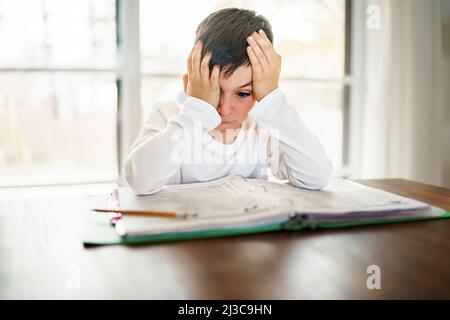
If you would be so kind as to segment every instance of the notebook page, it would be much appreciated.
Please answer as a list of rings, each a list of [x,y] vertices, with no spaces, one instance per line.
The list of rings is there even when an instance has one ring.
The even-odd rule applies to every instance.
[[[127,215],[123,215],[120,223],[115,224],[120,235],[151,234],[192,230],[198,230],[208,228],[219,228],[234,227],[242,225],[252,225],[285,221],[289,218],[290,214],[283,205],[283,201],[278,201],[273,197],[265,197],[255,191],[252,185],[245,179],[239,176],[230,176],[209,182],[165,186],[161,192],[146,196],[136,196],[129,187],[120,189],[120,209],[139,210],[172,211],[182,214],[196,214],[196,218],[184,220],[153,217],[142,217]]]
[[[412,199],[404,197],[381,190],[362,185],[348,180],[337,178],[333,178],[327,186],[321,191],[313,191],[295,187],[287,183],[278,183],[262,180],[254,180],[250,182],[260,191],[263,190],[274,197],[288,200],[296,212],[316,214],[342,214],[358,212],[367,212],[393,211],[427,208],[428,204]]]

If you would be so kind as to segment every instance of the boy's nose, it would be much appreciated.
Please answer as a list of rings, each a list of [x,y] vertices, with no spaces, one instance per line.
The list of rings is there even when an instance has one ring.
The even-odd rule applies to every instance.
[[[229,102],[227,98],[223,96],[222,95],[219,101],[218,109],[217,109],[219,113],[222,117],[226,117],[232,114],[232,106]]]

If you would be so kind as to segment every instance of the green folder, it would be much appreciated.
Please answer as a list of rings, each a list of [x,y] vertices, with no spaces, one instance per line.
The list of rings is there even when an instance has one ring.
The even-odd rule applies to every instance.
[[[228,228],[200,230],[202,231],[175,232],[134,236],[119,236],[107,217],[90,212],[84,215],[84,227],[83,242],[86,247],[91,246],[122,244],[127,245],[164,242],[197,239],[238,236],[245,235],[281,231],[300,231],[305,229],[328,228],[340,228],[401,222],[430,220],[448,218],[450,217],[450,211],[435,207],[430,207],[424,215],[420,216],[404,218],[375,219],[371,220],[361,221],[321,222],[312,222],[302,218],[302,215],[298,215],[286,221],[287,222]]]

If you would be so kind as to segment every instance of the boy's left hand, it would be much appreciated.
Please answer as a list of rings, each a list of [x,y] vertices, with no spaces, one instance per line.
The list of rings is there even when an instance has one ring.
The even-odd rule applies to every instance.
[[[277,88],[278,88],[278,82],[281,69],[281,57],[274,49],[272,44],[262,29],[259,32],[255,32],[250,36],[247,39],[248,44],[247,51],[251,64],[253,76],[252,83],[253,81],[253,93],[254,97],[258,102],[264,98],[268,94]]]

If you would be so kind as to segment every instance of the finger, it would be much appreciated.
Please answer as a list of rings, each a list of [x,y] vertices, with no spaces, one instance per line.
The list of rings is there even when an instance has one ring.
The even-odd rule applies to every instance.
[[[266,45],[267,45],[270,47],[269,54],[269,63],[271,63],[279,58],[279,54],[276,52],[272,42],[270,40],[266,34],[263,29],[260,29],[258,33],[265,41]]]
[[[201,76],[200,71],[201,58],[202,46],[202,42],[200,41],[198,41],[196,45],[193,53],[192,64],[193,72],[193,76]]]
[[[249,57],[251,63],[252,69],[252,71],[254,74],[263,72],[262,71],[262,68],[260,63],[252,47],[248,45],[247,49],[247,53]]]
[[[193,71],[192,62],[193,53],[195,48],[195,45],[194,45],[191,50],[188,57],[187,62],[187,69],[189,74],[192,74]]]
[[[210,51],[206,53],[202,60],[201,65],[201,79],[206,82],[209,82],[209,64],[212,54]]]
[[[261,33],[254,32],[252,35],[259,47],[263,53],[269,65],[271,65],[273,61],[273,54],[272,56],[273,47],[271,43],[268,39],[263,38],[260,34]]]
[[[264,54],[259,46],[253,36],[250,36],[248,39],[248,43],[249,43],[263,70],[268,69],[269,65],[269,64]]]
[[[220,73],[220,67],[218,65],[214,65],[213,69],[211,73],[210,81],[213,86],[214,86],[218,85]]]
[[[264,30],[262,29],[261,28],[258,32],[259,35],[263,38],[267,40],[271,43],[270,39],[268,38]]]

